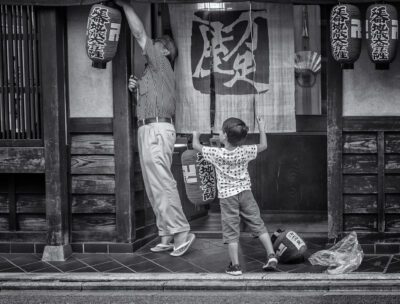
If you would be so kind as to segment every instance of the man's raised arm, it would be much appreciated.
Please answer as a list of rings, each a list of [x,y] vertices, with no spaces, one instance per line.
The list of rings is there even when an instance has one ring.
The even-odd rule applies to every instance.
[[[147,37],[142,21],[139,18],[131,5],[129,0],[115,0],[116,4],[122,7],[124,11],[131,31],[133,35],[142,49],[144,49],[146,43]]]

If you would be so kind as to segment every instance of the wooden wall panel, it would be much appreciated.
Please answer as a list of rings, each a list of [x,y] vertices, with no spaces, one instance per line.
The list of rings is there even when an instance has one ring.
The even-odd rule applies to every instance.
[[[400,194],[386,194],[385,197],[386,197],[385,206],[385,212],[388,213],[399,213],[400,215]]]
[[[71,136],[71,154],[79,154],[84,155],[89,154],[112,155],[114,154],[114,137],[110,134],[78,134]]]
[[[355,155],[351,154],[349,155],[343,155],[343,173],[377,173],[378,162],[377,155]]]
[[[400,214],[390,214],[386,215],[386,231],[389,232],[400,232]]]
[[[17,213],[24,213],[45,214],[46,210],[46,199],[44,194],[17,194],[16,199],[16,203],[17,207],[16,209]]]
[[[45,168],[44,151],[43,147],[3,147],[0,150],[0,171],[3,173],[44,173]]]
[[[71,157],[71,174],[115,174],[115,165],[114,156],[104,155],[75,155]]]
[[[400,154],[386,154],[385,157],[385,170],[388,172],[396,172],[400,173]]]
[[[256,159],[249,163],[249,170],[254,196],[262,211],[267,212],[271,210],[279,212],[285,212],[290,210],[294,212],[327,212],[327,205],[326,201],[327,193],[327,137],[324,135],[283,135],[268,134],[268,149],[258,155]],[[247,140],[246,144],[251,144],[258,143],[258,135],[254,136],[250,135]]]
[[[385,177],[384,188],[385,192],[388,193],[400,193],[400,175],[388,175]]]
[[[371,175],[347,175],[343,176],[343,193],[348,194],[362,194],[377,193],[378,191],[378,180],[377,176]]]
[[[72,214],[79,213],[89,213],[87,214],[96,213],[115,213],[116,206],[115,197],[114,195],[72,195]]]
[[[100,175],[76,175],[71,177],[71,186],[73,194],[114,194],[115,190],[115,180],[114,176]]]
[[[9,229],[9,217],[8,215],[0,214],[0,231],[8,231]]]
[[[347,231],[351,231],[356,230],[354,231],[376,232],[377,230],[377,216],[375,215],[345,215],[344,218],[344,230]]]
[[[115,174],[115,143],[113,133],[113,119],[100,118],[96,119],[88,118],[71,118],[70,139],[71,144],[70,171],[71,190],[70,197],[70,208],[72,228],[72,242],[89,242],[104,241],[113,242],[117,241],[116,226],[116,202],[115,193],[116,189]]]
[[[365,134],[345,134],[343,140],[343,153],[376,153],[377,151],[377,138],[376,134],[371,133],[367,133]]]
[[[344,195],[343,198],[344,205],[344,209],[345,213],[376,213],[377,211],[378,204],[377,199],[378,201],[377,195]]]
[[[8,195],[6,194],[0,194],[0,213],[8,213],[9,211],[9,204]]]
[[[18,226],[20,231],[46,231],[47,229],[46,216],[44,215],[21,214],[17,216],[17,218]]]
[[[115,232],[116,225],[116,221],[115,214],[93,214],[89,215],[75,215],[72,220],[72,231],[93,231],[109,233]]]
[[[385,139],[385,152],[388,153],[400,153],[400,134],[392,134],[388,133],[390,134],[386,134]]]
[[[75,242],[117,242],[117,235],[116,230],[111,231],[89,231],[85,230],[76,231],[72,231],[72,241]]]

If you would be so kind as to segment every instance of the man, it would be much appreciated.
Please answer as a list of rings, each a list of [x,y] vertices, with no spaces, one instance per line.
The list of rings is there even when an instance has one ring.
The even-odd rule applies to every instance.
[[[147,36],[143,24],[127,0],[116,0],[116,3],[122,7],[125,13],[131,32],[142,49],[147,62],[144,74],[138,82],[136,77],[130,76],[128,88],[132,91],[137,90],[138,139],[140,160],[145,187],[154,212],[161,242],[150,250],[156,252],[173,250],[169,255],[180,256],[186,252],[195,239],[195,234],[189,233],[190,227],[184,214],[174,178],[171,171],[172,157],[176,136],[172,118],[175,112],[175,78],[171,63],[177,55],[177,50],[173,41],[170,37],[164,36],[154,41]]]

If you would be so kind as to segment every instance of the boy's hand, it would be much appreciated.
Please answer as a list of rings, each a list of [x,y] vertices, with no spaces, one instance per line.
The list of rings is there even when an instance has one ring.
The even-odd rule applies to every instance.
[[[259,130],[260,131],[264,131],[265,129],[265,121],[263,117],[261,116],[257,116],[256,118]]]
[[[198,131],[193,131],[192,135],[193,133],[193,138],[199,138],[200,134]]]

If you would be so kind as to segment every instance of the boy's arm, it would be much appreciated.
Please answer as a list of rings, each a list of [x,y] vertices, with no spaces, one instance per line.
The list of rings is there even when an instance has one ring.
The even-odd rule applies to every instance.
[[[147,35],[142,22],[138,16],[137,15],[132,6],[130,5],[129,0],[116,0],[115,2],[120,6],[122,7],[124,11],[131,31],[133,35],[142,49],[143,50],[144,50],[146,43],[147,39]]]
[[[259,116],[257,116],[257,120],[260,136],[260,144],[257,145],[257,153],[259,153],[267,149],[267,140],[265,126],[265,122],[263,118]]]
[[[199,152],[202,152],[203,145],[201,144],[200,143],[199,136],[200,138],[200,133],[196,131],[194,131],[193,134],[193,144],[192,142],[193,149]]]

